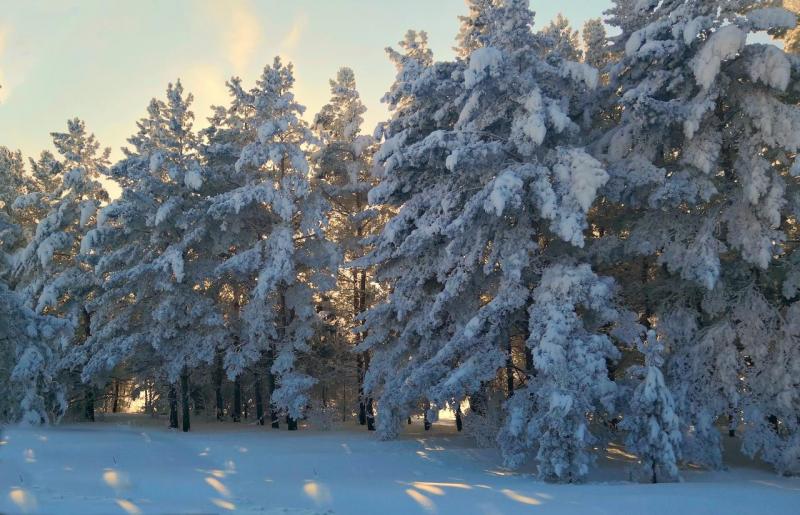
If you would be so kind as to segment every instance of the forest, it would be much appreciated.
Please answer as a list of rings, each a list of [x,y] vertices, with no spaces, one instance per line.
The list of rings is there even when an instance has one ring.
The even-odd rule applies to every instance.
[[[206,120],[195,120],[192,95],[178,79],[146,106],[117,162],[79,117],[51,135],[55,150],[31,157],[0,145],[0,423],[39,426],[94,420],[104,413],[138,412],[161,419],[178,433],[189,432],[198,419],[262,425],[264,433],[350,424],[383,440],[396,440],[416,416],[427,430],[448,410],[458,429],[483,447],[498,449],[508,469],[533,465],[543,481],[584,482],[605,445],[617,439],[635,459],[635,478],[648,483],[679,481],[686,467],[724,468],[726,441],[735,438],[741,453],[783,475],[800,475],[800,29],[796,29],[800,4],[776,0],[620,0],[576,31],[565,17],[535,25],[529,0],[468,0],[451,60],[434,57],[425,32],[410,30],[387,54],[397,71],[383,98],[391,115],[374,129],[366,126],[355,73],[345,66],[330,81],[330,102],[310,115],[294,93],[294,65],[276,57],[258,77],[232,77],[226,84],[230,99]]]

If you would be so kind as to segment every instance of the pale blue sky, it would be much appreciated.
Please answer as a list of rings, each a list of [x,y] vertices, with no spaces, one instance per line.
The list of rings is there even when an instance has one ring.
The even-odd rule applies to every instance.
[[[387,114],[379,99],[394,79],[394,69],[382,49],[397,42],[408,28],[427,30],[436,57],[449,58],[458,26],[457,16],[466,12],[464,0],[129,0],[0,0],[0,130],[0,144],[34,155],[50,147],[49,132],[64,129],[67,118],[80,116],[105,146],[111,146],[116,158],[152,96],[162,96],[168,82],[181,78],[186,88],[194,93],[197,124],[203,126],[211,104],[226,103],[225,79],[239,74],[248,85],[254,82],[262,68],[278,54],[295,63],[297,99],[308,107],[308,119],[328,100],[328,81],[342,65],[354,68],[362,96],[368,108],[367,131]],[[587,18],[600,16],[610,0],[532,0],[539,29],[562,11],[578,29]]]

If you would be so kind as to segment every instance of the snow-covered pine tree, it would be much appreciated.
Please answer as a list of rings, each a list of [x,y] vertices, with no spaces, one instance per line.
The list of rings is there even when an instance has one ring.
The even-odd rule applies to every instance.
[[[78,119],[68,120],[68,130],[64,133],[52,133],[54,145],[63,159],[63,172],[56,190],[42,192],[43,199],[37,196],[36,202],[43,202],[47,209],[45,216],[38,222],[32,239],[16,260],[14,272],[18,290],[27,298],[30,305],[40,312],[47,310],[70,320],[77,326],[80,317],[83,313],[87,296],[94,286],[91,269],[79,260],[79,250],[83,236],[92,228],[99,205],[108,200],[108,195],[98,179],[108,165],[109,148],[102,151],[93,134],[87,133],[84,122]],[[25,195],[15,201],[14,208],[25,209],[31,203],[31,196]]]
[[[620,93],[609,109],[620,117],[599,144],[599,156],[608,161],[611,179],[603,192],[612,208],[596,221],[603,235],[596,252],[624,268],[641,270],[641,281],[621,277],[625,298],[645,317],[656,316],[660,321],[656,329],[667,347],[664,370],[683,429],[683,457],[696,463],[721,466],[721,450],[716,419],[744,417],[744,449],[753,454],[759,452],[784,472],[797,466],[780,458],[798,454],[798,384],[787,379],[796,365],[797,342],[786,319],[797,294],[791,286],[793,245],[788,244],[796,231],[797,195],[797,152],[800,147],[800,111],[792,84],[797,82],[798,62],[773,44],[748,43],[748,34],[794,28],[797,16],[766,1],[635,1],[617,0],[611,22],[623,31],[616,41],[625,54],[611,74],[611,89]]]
[[[487,34],[490,29],[490,21],[488,17],[492,11],[495,0],[465,0],[468,10],[467,16],[459,16],[460,28],[456,40],[457,45],[453,48],[459,58],[466,59],[475,50],[485,46],[485,39]]]
[[[356,334],[352,331],[362,323],[357,319],[381,293],[376,290],[373,271],[365,267],[346,268],[347,264],[363,256],[366,251],[363,240],[379,231],[387,216],[386,210],[376,206],[369,206],[367,193],[377,183],[371,174],[372,160],[376,147],[374,138],[360,133],[366,109],[360,99],[353,72],[348,68],[341,68],[335,79],[330,81],[331,99],[316,116],[314,126],[321,146],[314,156],[314,164],[321,179],[320,185],[330,204],[328,238],[339,246],[346,267],[339,271],[336,289],[330,293],[340,340],[354,345],[364,338],[365,333]],[[356,370],[359,394],[358,422],[373,429],[372,401],[363,395],[363,379],[369,360],[369,353],[358,353],[356,357]],[[348,369],[349,359],[341,352],[332,354],[339,362],[335,367],[340,375]]]
[[[639,383],[635,385],[624,419],[619,427],[627,432],[625,443],[627,450],[638,457],[641,475],[652,483],[678,480],[678,462],[681,456],[680,449],[681,436],[680,427],[671,392],[666,385],[662,371],[664,346],[658,339],[656,332],[651,330],[640,344],[640,351],[645,357],[644,366],[633,367],[630,371]]]
[[[290,429],[296,429],[296,422],[309,404],[308,392],[315,380],[304,372],[303,355],[307,352],[318,321],[316,306],[319,294],[335,286],[334,274],[340,258],[335,246],[324,235],[327,206],[308,165],[306,148],[315,141],[313,135],[301,118],[304,108],[295,101],[292,89],[294,82],[292,67],[276,58],[272,66],[267,65],[253,90],[245,91],[237,79],[228,84],[234,99],[229,109],[217,109],[213,122],[219,125],[208,133],[210,144],[207,152],[218,157],[218,168],[232,187],[212,198],[208,212],[217,223],[212,237],[217,247],[233,250],[214,273],[225,280],[249,284],[251,288],[246,305],[242,309],[243,332],[240,344],[225,355],[225,363],[229,376],[234,377],[266,356],[271,406],[287,413]],[[223,165],[241,149],[233,167]]]
[[[374,352],[367,383],[370,390],[380,394],[378,427],[383,439],[396,436],[400,424],[422,398],[441,406],[481,392],[509,363],[509,339],[514,335],[527,335],[529,306],[539,281],[570,281],[573,269],[559,264],[579,254],[588,211],[598,189],[608,179],[600,164],[581,148],[581,129],[572,119],[582,117],[589,92],[597,83],[597,71],[587,65],[549,55],[546,62],[539,55],[527,1],[511,0],[475,8],[460,37],[480,45],[464,59],[434,64],[422,38],[411,32],[402,44],[406,54],[390,53],[398,67],[398,79],[386,98],[395,115],[383,128],[384,143],[376,158],[382,166],[382,183],[370,193],[371,201],[399,206],[399,211],[375,241],[375,250],[363,261],[379,265],[379,274],[393,287],[387,301],[367,313],[369,336],[361,346]],[[592,332],[603,324],[588,325],[582,339],[549,343],[565,360],[581,355],[588,368],[570,371],[568,375],[595,381],[590,388],[567,379],[560,398],[569,399],[575,409],[562,417],[548,417],[549,409],[530,405],[533,390],[526,389],[512,397],[507,408],[515,425],[506,429],[500,442],[512,464],[520,464],[538,441],[534,435],[553,434],[567,418],[587,432],[562,434],[576,452],[557,455],[565,442],[548,441],[539,448],[543,475],[577,479],[586,472],[590,447],[585,414],[611,408],[614,386],[605,376],[605,359],[617,356],[609,338]],[[557,305],[566,312],[587,304],[596,307],[602,289],[605,303],[611,298],[611,286],[583,266],[575,266],[581,273],[574,296]],[[531,333],[534,367],[548,368],[539,333]],[[470,35],[470,19],[481,18],[479,35]],[[617,313],[603,305],[604,322],[612,322]],[[583,323],[574,311],[576,333]]]
[[[597,69],[602,72],[607,68],[611,59],[607,36],[604,24],[600,18],[594,18],[585,22],[581,33],[584,50],[583,51],[584,62]]]
[[[559,13],[556,18],[541,30],[538,35],[539,39],[538,43],[543,56],[553,56],[557,59],[564,59],[572,61],[579,61],[583,58],[583,53],[580,46],[580,41],[578,31],[572,28],[568,19]]]
[[[100,212],[98,227],[87,236],[82,251],[95,265],[95,272],[102,281],[103,291],[92,304],[91,334],[85,346],[76,353],[72,366],[81,366],[84,382],[104,377],[115,367],[130,360],[149,368],[170,385],[170,397],[175,397],[178,379],[188,387],[188,375],[192,369],[213,362],[216,349],[228,340],[222,316],[215,300],[214,284],[209,280],[217,257],[204,247],[202,220],[208,208],[204,192],[204,173],[199,161],[197,138],[192,131],[191,95],[185,95],[181,82],[167,86],[166,100],[152,100],[145,118],[138,122],[139,131],[129,139],[132,149],[125,149],[126,158],[111,169],[110,174],[122,187],[122,196]],[[183,395],[184,404],[183,428],[189,430],[187,397]]]
[[[75,335],[70,345],[54,354],[53,359],[61,359],[86,338],[88,312],[87,305],[95,294],[97,285],[91,267],[79,256],[82,239],[92,228],[98,208],[108,200],[108,195],[98,178],[108,166],[109,149],[102,150],[94,135],[87,132],[84,122],[76,118],[67,121],[67,133],[51,133],[54,145],[62,160],[61,165],[51,164],[46,171],[34,166],[34,170],[44,179],[42,186],[56,189],[21,196],[16,199],[13,207],[21,213],[39,210],[42,215],[27,246],[16,255],[13,275],[14,287],[23,297],[27,305],[37,312],[57,316],[66,320],[75,328]],[[84,388],[86,418],[94,420],[94,389],[91,385]],[[65,367],[62,381],[71,382],[66,365],[60,364],[56,367]]]
[[[606,360],[616,358],[619,354],[609,336],[602,333],[602,328],[620,318],[614,306],[614,284],[612,279],[598,277],[587,264],[571,265],[553,264],[545,270],[537,287],[534,291],[529,309],[530,336],[528,343],[533,349],[533,362],[536,370],[524,388],[508,401],[508,422],[498,438],[507,463],[516,467],[526,460],[531,449],[535,449],[540,477],[573,482],[585,477],[594,459],[591,447],[598,442],[591,432],[587,415],[613,411],[617,385],[607,377]]]
[[[38,424],[58,420],[65,412],[67,405],[66,393],[60,381],[58,357],[62,342],[69,336],[70,325],[66,320],[37,314],[24,303],[25,299],[11,288],[12,273],[17,253],[26,246],[26,238],[35,224],[31,218],[20,217],[20,210],[12,208],[17,198],[31,194],[38,186],[25,172],[21,153],[12,151],[0,146],[0,422],[20,422],[30,424]]]

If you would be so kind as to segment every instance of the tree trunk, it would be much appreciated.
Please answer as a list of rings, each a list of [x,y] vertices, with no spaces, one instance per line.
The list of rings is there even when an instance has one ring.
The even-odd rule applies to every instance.
[[[118,378],[113,380],[114,387],[113,394],[112,413],[118,413],[119,403],[119,382]]]
[[[364,397],[364,391],[363,387],[364,379],[364,367],[363,354],[359,352],[356,357],[357,363],[358,387],[359,408],[358,409],[358,420],[360,425],[367,425],[366,405]]]
[[[233,412],[232,416],[233,422],[237,423],[241,421],[242,411],[241,386],[240,378],[237,376],[234,382],[234,401]]]
[[[286,416],[286,420],[287,426],[289,431],[295,431],[298,429],[298,425],[297,420],[288,415]]]
[[[366,423],[368,431],[375,431],[375,419],[374,404],[372,396],[367,396],[365,400],[365,413]],[[369,355],[366,351],[363,355],[363,362],[365,372],[369,365],[370,361],[369,359]],[[362,392],[362,399],[363,397],[363,390]]]
[[[95,391],[94,387],[91,383],[86,386],[85,397],[85,416],[86,420],[93,422],[95,421]],[[84,343],[91,335],[91,317],[84,305],[82,312],[82,318],[81,323],[83,324],[84,334]]]
[[[507,390],[507,398],[509,398],[513,395],[514,391],[514,376],[513,351],[512,338],[508,337],[507,350],[506,370]]]
[[[463,428],[462,414],[461,412],[460,403],[459,403],[456,408],[455,413],[455,419],[456,427],[458,432],[461,432]]]
[[[183,432],[188,432],[190,429],[190,419],[189,396],[189,373],[185,366],[181,375],[181,391],[182,413],[182,428]]]
[[[274,350],[270,348],[267,355],[267,385],[269,396],[269,404],[271,423],[271,427],[275,429],[279,429],[279,422],[278,413],[272,401],[273,394],[276,387],[276,379],[271,369],[274,358]]]
[[[214,377],[213,377],[215,389],[216,413],[216,418],[219,422],[224,420],[224,402],[222,392],[222,385],[224,373],[223,368],[223,357],[221,352],[217,351],[215,355],[215,360]]]
[[[86,420],[93,422],[95,421],[95,390],[93,385],[89,384],[86,388],[85,393],[85,416]]]
[[[428,413],[430,409],[430,402],[426,400],[424,404],[424,429],[425,431],[429,431],[431,429],[432,425],[429,419],[428,414]]]
[[[469,397],[470,403],[470,410],[474,413],[481,416],[486,416],[487,412],[487,399],[486,388],[484,384],[481,384],[479,391]]]
[[[258,425],[264,425],[264,409],[262,393],[261,375],[257,371],[254,375],[255,403],[257,420]]]
[[[169,423],[169,427],[176,429],[178,428],[178,410],[177,393],[175,384],[173,382],[170,386],[168,396],[168,400],[170,412]]]
[[[373,398],[369,397],[366,404],[366,417],[367,427],[368,431],[376,431],[375,422],[375,416],[373,404]]]

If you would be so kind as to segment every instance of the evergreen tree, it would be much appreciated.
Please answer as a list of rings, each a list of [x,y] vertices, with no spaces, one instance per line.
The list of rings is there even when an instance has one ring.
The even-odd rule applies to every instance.
[[[605,70],[610,62],[610,52],[608,48],[608,42],[605,28],[600,18],[595,18],[587,21],[584,25],[582,31],[582,38],[584,49],[583,56],[586,63],[601,71]]]
[[[227,152],[236,145],[242,145],[240,154],[232,169],[227,169],[230,183],[237,186],[212,197],[208,212],[217,222],[218,229],[212,237],[218,246],[234,249],[234,253],[216,268],[215,274],[249,282],[251,288],[247,304],[242,310],[244,337],[240,344],[225,355],[226,368],[230,377],[234,377],[266,355],[268,363],[270,400],[274,407],[287,413],[291,430],[309,404],[308,391],[315,380],[304,372],[302,357],[308,352],[318,319],[314,297],[334,286],[333,274],[339,259],[334,245],[327,241],[324,234],[327,206],[311,176],[305,147],[314,142],[313,135],[300,117],[305,109],[295,101],[291,91],[294,81],[292,66],[283,64],[277,57],[272,66],[266,66],[255,88],[246,92],[236,80],[229,84],[234,97],[231,109],[216,111],[223,127],[210,133],[211,152]]]
[[[585,64],[552,58],[546,64],[539,56],[527,1],[508,1],[489,8],[483,17],[489,23],[484,45],[471,53],[468,59],[434,64],[412,34],[404,40],[405,54],[390,53],[398,66],[398,79],[386,97],[395,114],[384,128],[385,141],[376,158],[382,165],[381,184],[370,193],[370,201],[399,206],[398,214],[388,222],[366,262],[379,264],[379,276],[388,280],[392,289],[387,301],[367,313],[368,337],[361,346],[374,352],[367,383],[370,390],[380,394],[378,428],[383,439],[395,436],[401,423],[423,398],[439,407],[482,392],[510,362],[509,338],[521,334],[527,337],[528,307],[537,284],[552,266],[554,273],[567,272],[555,264],[571,258],[582,245],[587,213],[597,190],[608,178],[600,164],[580,148],[581,130],[571,119],[583,115],[586,92],[597,84],[597,72]],[[510,417],[523,418],[528,394],[514,395],[509,403]],[[576,391],[575,407],[602,408],[593,393]],[[582,351],[613,359],[616,350],[610,345]],[[511,447],[525,436],[509,430],[500,445]],[[540,336],[531,334],[528,344],[534,349]],[[547,452],[541,452],[540,463],[551,460]],[[536,412],[532,417],[543,418],[547,414]],[[509,459],[511,465],[523,460]]]
[[[624,295],[645,318],[655,316],[662,321],[657,330],[668,348],[664,370],[682,426],[684,458],[712,466],[721,466],[721,451],[716,419],[734,414],[747,424],[744,447],[751,454],[765,448],[765,442],[773,438],[785,456],[793,454],[797,441],[797,384],[773,379],[786,376],[797,362],[790,356],[794,340],[784,320],[796,293],[784,281],[792,276],[792,246],[786,244],[795,232],[796,164],[800,115],[790,87],[799,69],[783,51],[774,45],[747,42],[748,33],[792,28],[797,16],[768,2],[738,1],[640,2],[626,14],[627,2],[617,1],[613,23],[622,29],[620,44],[624,41],[624,57],[612,71],[611,89],[619,93],[610,109],[620,116],[598,145],[600,157],[608,161],[611,178],[604,191],[609,209],[595,221],[604,233],[595,250],[606,262],[627,263],[627,269],[641,270],[641,281],[620,277],[626,289]],[[773,453],[765,454],[781,471],[793,467]],[[765,420],[781,421],[779,435]],[[780,274],[767,274],[774,265],[780,265]],[[781,364],[773,358],[782,354]]]
[[[372,160],[376,147],[374,138],[360,134],[365,108],[356,89],[355,76],[350,68],[341,68],[335,80],[330,81],[331,99],[316,116],[314,126],[322,147],[314,156],[314,163],[322,180],[320,185],[331,206],[327,233],[329,239],[339,246],[345,265],[363,256],[366,250],[363,240],[379,231],[387,215],[385,208],[369,207],[367,193],[376,183],[371,174]],[[376,290],[373,271],[365,267],[356,267],[339,271],[336,288],[331,294],[338,327],[343,334],[341,340],[356,344],[365,337],[365,333],[354,334],[354,330],[360,325],[359,317],[381,292]],[[356,360],[357,377],[359,392],[359,422],[365,426],[372,417],[372,401],[363,395],[364,374],[369,364],[369,353],[359,353]],[[344,366],[349,360],[334,346],[327,345],[328,351],[339,362],[328,365],[346,373]]]
[[[574,61],[581,61],[583,54],[580,48],[580,43],[578,31],[572,29],[568,19],[559,13],[557,18],[539,32],[540,45],[543,56],[553,55],[559,58]]]
[[[204,248],[203,231],[197,222],[208,208],[202,192],[204,185],[203,170],[198,160],[197,138],[192,131],[191,95],[185,95],[181,83],[168,85],[166,101],[151,100],[146,117],[138,123],[139,131],[129,139],[132,149],[125,149],[126,158],[112,168],[110,174],[122,187],[122,197],[101,211],[99,227],[88,235],[82,250],[95,263],[95,272],[102,281],[103,292],[91,306],[93,311],[91,336],[74,359],[76,364],[83,364],[82,376],[85,382],[102,376],[134,356],[141,364],[155,361],[156,373],[170,384],[173,390],[178,379],[185,383],[191,370],[214,359],[215,351],[227,338],[222,317],[214,298],[213,284],[208,281],[216,258]],[[188,407],[184,406],[184,428],[188,429]]]
[[[645,357],[645,366],[631,369],[631,373],[639,377],[640,383],[635,386],[629,405],[629,410],[620,427],[628,432],[626,436],[626,449],[638,456],[643,476],[654,483],[666,480],[678,480],[678,461],[681,457],[680,448],[681,437],[680,426],[675,410],[673,397],[666,385],[662,372],[664,346],[658,339],[655,331],[649,331],[646,340],[642,342],[640,350]]]

